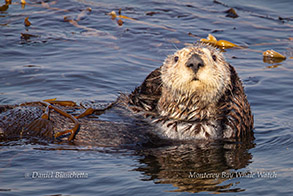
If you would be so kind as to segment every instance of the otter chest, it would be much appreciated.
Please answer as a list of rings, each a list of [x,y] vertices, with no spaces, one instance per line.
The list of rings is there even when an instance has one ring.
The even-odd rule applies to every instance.
[[[163,137],[166,138],[176,139],[180,140],[201,139],[216,139],[220,137],[221,136],[220,131],[221,129],[218,122],[216,120],[204,121],[193,121],[188,122],[184,121],[167,119],[163,118],[158,118],[153,120],[152,119],[152,123],[156,125],[158,133]]]

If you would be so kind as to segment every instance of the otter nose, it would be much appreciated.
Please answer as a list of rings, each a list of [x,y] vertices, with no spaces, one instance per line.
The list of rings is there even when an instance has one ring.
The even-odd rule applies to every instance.
[[[197,72],[199,68],[204,66],[204,63],[200,56],[197,54],[193,54],[188,60],[186,64],[187,67],[191,68],[194,72],[194,73],[198,73]]]

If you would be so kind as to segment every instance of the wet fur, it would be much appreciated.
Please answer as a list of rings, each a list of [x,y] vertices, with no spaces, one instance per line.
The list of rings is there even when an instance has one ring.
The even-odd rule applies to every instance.
[[[158,128],[158,133],[164,137],[176,139],[199,139],[240,138],[252,136],[253,122],[253,117],[241,82],[234,68],[226,62],[221,52],[215,48],[211,46],[203,44],[196,45],[184,48],[167,57],[163,65],[159,68],[150,73],[141,86],[137,87],[130,96],[130,105],[136,106],[135,110],[149,115],[152,123],[156,124]],[[199,69],[197,73],[194,73],[185,66],[187,60],[193,54],[199,54],[203,60],[205,65]],[[179,57],[177,61],[173,61],[175,57]],[[215,54],[216,60],[212,59]]]
[[[120,122],[108,122],[87,117],[79,119],[81,130],[75,141],[80,144],[105,146],[136,145],[147,144],[154,145],[173,142],[170,138],[183,140],[202,139],[206,140],[223,138],[225,139],[252,138],[253,119],[248,102],[241,83],[234,68],[226,62],[221,53],[216,49],[207,45],[197,44],[197,45],[185,48],[167,57],[163,65],[150,73],[142,84],[129,95],[121,95],[109,110],[124,120]],[[0,106],[0,141],[12,140],[22,138],[39,138],[51,140],[55,132],[71,129],[73,125],[70,120],[55,112],[51,111],[49,120],[39,119],[43,112],[44,106],[39,104],[27,106],[20,105],[10,106]],[[185,66],[187,62],[194,53],[199,55],[204,65],[195,71]],[[80,113],[80,107],[62,107],[66,111]],[[29,128],[33,126],[33,131]],[[48,131],[42,130],[48,128]]]

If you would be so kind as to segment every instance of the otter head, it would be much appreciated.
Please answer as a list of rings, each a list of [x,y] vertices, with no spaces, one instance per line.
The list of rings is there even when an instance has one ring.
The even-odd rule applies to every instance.
[[[180,99],[180,96],[184,95],[187,97],[193,97],[195,98],[204,105],[217,102],[222,95],[224,94],[230,83],[230,75],[229,64],[225,60],[220,51],[214,47],[204,44],[195,44],[197,45],[189,46],[177,51],[174,54],[167,57],[161,69],[161,75],[163,86],[163,91],[171,93],[170,96],[174,96],[173,99]]]

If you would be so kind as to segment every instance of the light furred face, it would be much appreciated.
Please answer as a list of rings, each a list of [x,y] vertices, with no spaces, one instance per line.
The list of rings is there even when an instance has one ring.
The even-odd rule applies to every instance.
[[[163,86],[174,95],[179,94],[195,95],[203,101],[210,103],[218,100],[223,94],[228,87],[230,83],[230,75],[229,64],[225,60],[221,52],[217,49],[212,46],[204,44],[195,44],[197,45],[186,47],[167,57],[161,70]]]

